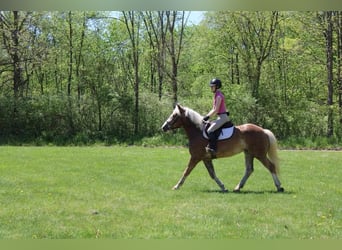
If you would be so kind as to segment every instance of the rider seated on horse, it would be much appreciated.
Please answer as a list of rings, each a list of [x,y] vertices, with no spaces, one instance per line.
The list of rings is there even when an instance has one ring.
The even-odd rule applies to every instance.
[[[220,80],[216,78],[213,78],[209,83],[210,88],[211,86],[211,90],[214,94],[213,103],[213,107],[209,112],[203,119],[203,121],[208,121],[211,116],[217,115],[217,119],[213,121],[211,125],[208,130],[209,142],[208,146],[206,147],[206,151],[211,154],[211,158],[216,158],[217,145],[217,141],[218,135],[217,130],[226,123],[229,122],[229,119],[225,103],[225,98],[221,91],[219,90],[222,86],[222,84]]]

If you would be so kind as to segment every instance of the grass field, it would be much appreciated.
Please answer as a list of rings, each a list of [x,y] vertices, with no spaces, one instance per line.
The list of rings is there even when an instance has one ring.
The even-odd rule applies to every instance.
[[[196,167],[180,190],[175,191],[171,189],[181,176],[189,157],[187,149],[182,148],[106,147],[12,147],[2,146],[0,150],[0,239],[26,239],[39,238],[66,239],[102,238],[125,239],[289,239],[342,239],[342,152],[326,151],[280,151],[281,165],[281,180],[286,193],[276,193],[272,179],[266,169],[256,162],[254,172],[241,193],[220,193],[217,185],[210,178],[202,163]],[[244,171],[243,154],[229,158],[214,161],[217,174],[231,192],[242,176]]]

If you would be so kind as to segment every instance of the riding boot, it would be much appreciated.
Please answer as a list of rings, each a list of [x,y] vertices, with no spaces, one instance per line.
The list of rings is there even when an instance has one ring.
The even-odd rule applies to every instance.
[[[209,143],[207,147],[206,148],[207,153],[210,153],[212,159],[216,158],[217,144],[217,136],[218,138],[216,131],[212,132],[211,131],[208,135],[209,139]]]

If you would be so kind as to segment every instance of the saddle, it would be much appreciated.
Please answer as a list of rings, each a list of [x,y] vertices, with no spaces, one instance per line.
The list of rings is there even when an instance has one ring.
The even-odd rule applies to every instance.
[[[230,138],[233,135],[235,126],[234,125],[231,121],[229,121],[221,126],[220,128],[215,131],[217,139],[217,141],[221,140],[225,140]],[[209,122],[204,126],[203,131],[203,136],[205,139],[209,139],[208,133],[207,131],[210,126],[213,123]]]

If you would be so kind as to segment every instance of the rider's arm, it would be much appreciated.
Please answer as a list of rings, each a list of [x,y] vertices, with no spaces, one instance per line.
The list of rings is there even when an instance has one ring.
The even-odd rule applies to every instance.
[[[222,101],[222,97],[221,96],[217,96],[216,98],[215,105],[211,111],[206,115],[209,117],[210,117],[218,113],[219,109],[220,106]]]

